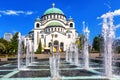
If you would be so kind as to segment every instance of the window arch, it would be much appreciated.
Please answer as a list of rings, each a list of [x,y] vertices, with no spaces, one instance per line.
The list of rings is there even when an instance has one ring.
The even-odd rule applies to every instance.
[[[73,27],[73,23],[70,23],[70,27]]]

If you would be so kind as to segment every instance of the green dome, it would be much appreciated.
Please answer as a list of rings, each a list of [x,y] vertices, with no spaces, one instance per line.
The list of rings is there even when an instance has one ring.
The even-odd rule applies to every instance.
[[[59,14],[63,14],[64,16],[64,13],[62,12],[63,11],[57,8],[53,8],[55,7],[47,9],[44,13],[44,15],[55,13]]]
[[[63,25],[58,22],[52,22],[47,25],[48,26],[61,26]]]

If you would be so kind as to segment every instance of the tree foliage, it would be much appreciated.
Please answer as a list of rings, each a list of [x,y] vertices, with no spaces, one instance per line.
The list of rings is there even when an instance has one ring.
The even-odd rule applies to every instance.
[[[40,53],[41,55],[42,51],[42,47],[41,38],[39,42],[38,49],[37,48],[36,53]]]
[[[81,50],[82,48],[82,40],[83,36],[82,33],[76,41],[76,45],[77,44],[79,49]]]
[[[6,54],[8,50],[9,46],[9,42],[5,40],[2,38],[0,38],[0,54]]]
[[[11,40],[10,45],[10,53],[12,54],[16,54],[18,50],[18,33],[17,31]]]
[[[0,53],[5,53],[3,52],[7,49],[6,48],[4,44],[0,42]]]
[[[99,36],[94,37],[93,41],[92,48],[93,51],[100,52],[100,50],[102,43],[103,40],[101,35],[97,35]]]
[[[18,49],[18,32],[17,32],[13,35],[13,39],[12,37],[11,41],[8,41],[2,38],[0,38],[0,54],[4,54],[13,55],[17,53]]]
[[[115,50],[117,53],[120,53],[120,46],[117,46]]]

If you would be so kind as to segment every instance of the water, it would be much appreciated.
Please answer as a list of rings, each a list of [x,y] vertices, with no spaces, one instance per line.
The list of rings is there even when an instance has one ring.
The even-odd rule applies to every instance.
[[[84,32],[83,45],[82,49],[83,57],[84,67],[86,70],[89,69],[89,53],[88,50],[89,52],[88,47],[88,42],[89,38],[88,40],[89,34],[90,30],[89,32],[88,27],[85,28],[85,24],[83,22],[83,32]]]
[[[27,47],[26,52],[26,66],[29,66],[31,62],[30,60],[31,60],[30,47],[29,41],[27,39],[26,45],[26,49]]]
[[[1,71],[0,69],[0,73],[3,75],[0,75],[1,78],[2,76],[2,80],[16,80],[14,79],[21,80],[56,80],[54,79],[59,80],[110,80],[106,78],[101,76],[100,74],[100,76],[96,73],[90,70],[86,70],[78,66],[76,66],[73,64],[69,64],[65,62],[65,59],[62,59],[61,62],[59,70],[59,74],[60,76],[56,78],[52,78],[51,75],[51,71],[49,67],[49,59],[44,59],[46,60],[42,59],[38,60],[38,59],[36,60],[35,58],[36,63],[34,63],[34,64],[27,67],[27,68],[23,70],[19,70],[15,69],[18,67],[13,66],[13,62],[9,62],[9,65],[4,66],[0,67],[3,69]],[[8,67],[9,69],[6,68]],[[5,65],[4,63],[3,65]],[[4,71],[5,70],[7,71]]]
[[[60,78],[59,71],[59,61],[57,57],[50,57],[49,59],[50,67],[51,79],[54,79],[52,80]]]
[[[104,17],[103,20],[102,34],[104,39],[104,63],[105,61],[104,65],[105,63],[104,67],[105,71],[105,75],[108,77],[112,77],[113,75],[112,70],[113,72],[113,67],[112,69],[113,65],[112,67],[113,59],[112,61],[113,56],[111,55],[113,55],[113,51],[112,47],[113,41],[115,37],[115,31],[114,33],[115,28],[114,30],[113,19],[113,17],[111,13],[110,12],[107,14],[110,14],[108,18]]]
[[[69,54],[69,47],[67,45],[66,50],[66,59],[65,57],[66,61],[67,63],[69,60],[69,56],[68,58]]]
[[[34,46],[33,42],[30,43],[32,43],[31,47],[32,45],[31,57],[31,63],[35,62],[34,61]]]
[[[57,50],[56,56],[52,51],[52,57],[49,58],[50,69],[51,77],[52,80],[56,80],[61,78],[60,75],[59,69],[60,67],[60,58],[59,47]]]
[[[71,44],[69,48],[70,52],[69,50],[69,62],[72,63],[73,61],[73,55],[72,57],[73,53],[73,44]]]
[[[19,40],[18,45],[18,69],[19,71],[22,67],[22,52],[23,54],[22,43],[21,34],[19,32],[18,38],[18,42]]]
[[[75,45],[75,61],[74,61],[76,66],[80,66],[79,60],[78,47],[79,46]]]

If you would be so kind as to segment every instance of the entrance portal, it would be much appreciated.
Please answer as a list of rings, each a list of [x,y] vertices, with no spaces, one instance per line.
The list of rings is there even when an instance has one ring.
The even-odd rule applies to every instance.
[[[55,53],[58,52],[59,48],[59,43],[56,39],[54,42],[54,50],[53,50]]]

